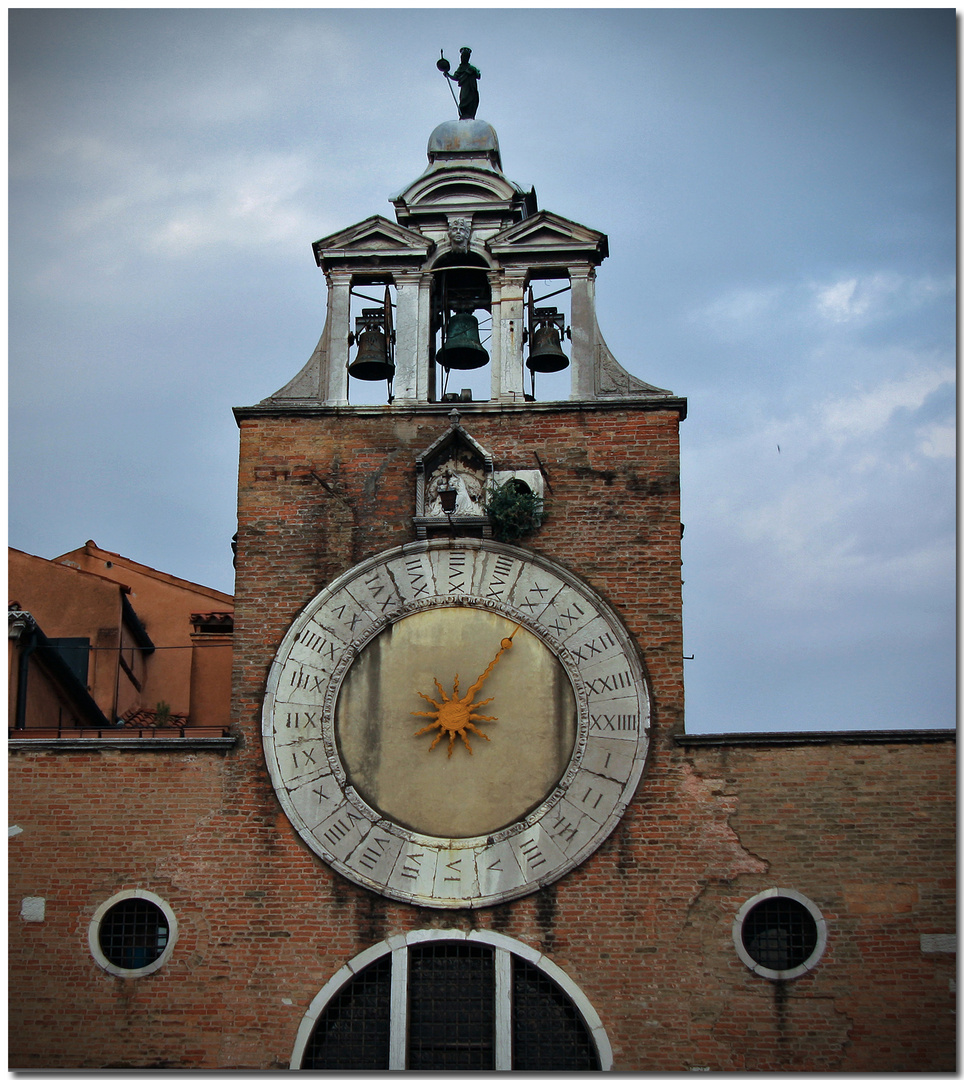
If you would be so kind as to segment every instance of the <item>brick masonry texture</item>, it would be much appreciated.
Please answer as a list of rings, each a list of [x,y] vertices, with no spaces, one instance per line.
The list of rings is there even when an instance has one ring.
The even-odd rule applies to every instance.
[[[653,743],[644,780],[619,825],[593,856],[555,884],[522,899],[472,912],[421,909],[382,898],[345,880],[307,850],[281,811],[266,771],[259,737],[261,697],[273,652],[301,607],[340,573],[371,554],[414,539],[415,457],[449,427],[446,412],[438,409],[303,416],[247,412],[242,424],[234,709],[236,749],[183,752],[13,750],[10,759],[11,822],[24,830],[10,841],[10,1068],[154,1067],[275,1069],[287,1068],[296,1032],[311,999],[343,964],[372,943],[420,927],[485,928],[509,935],[545,953],[577,983],[601,1016],[619,1070],[925,1071],[954,1070],[953,954],[921,951],[921,935],[951,935],[955,928],[955,790],[953,741],[900,741],[706,745],[680,740],[683,706],[677,413],[670,410],[566,409],[464,411],[461,424],[494,456],[496,469],[534,468],[537,453],[547,473],[546,521],[524,544],[577,572],[617,608],[638,640],[654,693]],[[827,951],[813,971],[787,983],[752,975],[732,947],[732,921],[744,901],[773,886],[798,890],[817,905],[829,925]],[[144,979],[120,979],[104,973],[89,956],[86,930],[99,904],[129,887],[152,890],[171,904],[180,936],[168,964]],[[21,919],[22,898],[46,898],[44,923]]]

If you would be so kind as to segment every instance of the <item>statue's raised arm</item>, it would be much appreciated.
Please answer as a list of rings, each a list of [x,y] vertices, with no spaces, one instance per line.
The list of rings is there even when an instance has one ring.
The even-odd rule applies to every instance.
[[[457,83],[460,88],[458,101],[459,119],[475,119],[479,103],[478,80],[482,77],[479,69],[470,64],[471,48],[463,47],[460,51],[461,62],[454,74],[450,74],[450,65],[443,55],[437,63],[437,68],[450,80]]]

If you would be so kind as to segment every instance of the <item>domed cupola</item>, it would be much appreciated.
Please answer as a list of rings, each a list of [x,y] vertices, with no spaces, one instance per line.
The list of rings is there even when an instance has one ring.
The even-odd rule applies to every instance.
[[[492,125],[485,121],[474,119],[444,121],[436,127],[429,138],[427,152],[429,163],[454,159],[481,158],[501,171],[501,160],[497,133]]]

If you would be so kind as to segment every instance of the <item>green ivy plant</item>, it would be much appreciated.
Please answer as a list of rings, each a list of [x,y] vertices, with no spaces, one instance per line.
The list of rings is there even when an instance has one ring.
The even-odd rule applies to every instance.
[[[543,514],[543,499],[532,492],[524,482],[511,478],[502,484],[487,489],[483,507],[491,521],[495,538],[503,542],[515,542],[535,529],[541,522]]]

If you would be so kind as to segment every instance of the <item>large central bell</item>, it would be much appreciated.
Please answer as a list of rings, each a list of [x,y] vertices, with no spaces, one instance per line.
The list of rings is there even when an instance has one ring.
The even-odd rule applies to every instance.
[[[454,313],[450,319],[445,343],[438,353],[437,360],[445,369],[469,370],[485,366],[489,360],[488,354],[480,342],[479,324],[474,315],[466,313]]]

